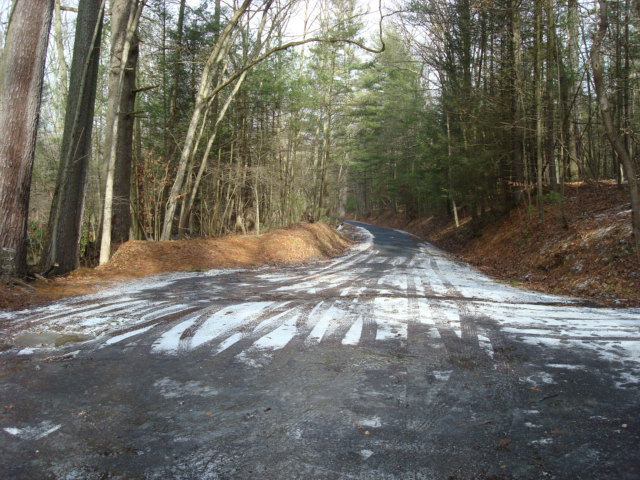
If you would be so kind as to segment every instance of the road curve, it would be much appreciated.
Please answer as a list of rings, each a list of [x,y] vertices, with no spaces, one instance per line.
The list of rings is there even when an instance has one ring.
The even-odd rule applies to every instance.
[[[342,257],[305,266],[181,273],[130,283],[94,295],[72,298],[27,311],[1,314],[2,340],[0,387],[0,462],[3,478],[117,479],[509,479],[640,479],[640,309],[593,309],[574,299],[525,291],[496,282],[405,232],[352,222],[347,228],[360,243]]]

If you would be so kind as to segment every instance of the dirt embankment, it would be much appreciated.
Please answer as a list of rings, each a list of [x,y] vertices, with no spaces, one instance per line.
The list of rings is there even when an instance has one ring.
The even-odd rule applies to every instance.
[[[615,306],[640,306],[640,256],[633,251],[630,204],[626,190],[618,187],[613,181],[597,182],[568,184],[566,188],[564,202],[550,200],[545,204],[544,221],[539,221],[537,210],[523,206],[514,209],[501,219],[477,231],[473,230],[467,218],[458,229],[450,220],[432,217],[409,221],[388,211],[364,221],[407,230],[455,254],[489,274],[514,284],[547,292],[588,298],[600,304]]]
[[[302,264],[313,259],[330,257],[338,255],[351,245],[350,241],[330,226],[318,223],[299,223],[289,227],[270,231],[261,235],[236,235],[219,238],[205,238],[160,242],[130,241],[122,245],[107,265],[93,269],[81,268],[64,277],[11,287],[0,283],[0,309],[15,309],[49,300],[80,294],[90,293],[109,283],[169,272],[184,271],[198,271],[221,268],[245,267],[250,268],[269,264],[288,265]]]

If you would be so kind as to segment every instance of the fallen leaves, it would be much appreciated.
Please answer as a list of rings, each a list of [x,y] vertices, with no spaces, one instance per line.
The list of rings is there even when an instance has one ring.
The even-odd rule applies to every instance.
[[[456,228],[450,218],[431,217],[408,221],[392,211],[367,219],[373,223],[404,229],[422,237],[442,248],[460,254],[465,259],[485,272],[516,284],[550,293],[587,297],[601,304],[616,306],[640,306],[640,258],[633,253],[629,198],[625,189],[618,186],[615,181],[567,183],[563,203],[549,201],[545,206],[545,222],[538,223],[535,213],[528,212],[525,205],[515,208],[499,220],[474,232],[468,218],[461,219],[462,227]]]
[[[498,445],[497,448],[501,450],[511,450],[512,448],[512,440],[509,438],[503,438],[498,441]]]
[[[260,235],[233,235],[217,238],[205,238],[160,242],[134,240],[122,244],[108,264],[94,269],[81,268],[62,278],[50,279],[47,283],[39,281],[31,285],[25,284],[30,290],[19,290],[0,283],[0,308],[22,308],[45,301],[92,292],[108,283],[134,279],[146,276],[179,271],[204,271],[217,268],[252,268],[268,264],[294,265],[303,263],[315,258],[327,258],[341,254],[352,243],[330,226],[322,223],[299,223],[286,228],[272,230]]]
[[[50,356],[43,359],[42,361],[45,362],[55,362],[65,360],[70,360],[76,357],[74,353],[66,353],[68,354],[56,355]]]
[[[356,429],[364,431],[363,432],[363,434],[367,436],[370,435],[370,431],[368,429],[367,431],[365,426],[360,424],[357,424],[355,425]]]

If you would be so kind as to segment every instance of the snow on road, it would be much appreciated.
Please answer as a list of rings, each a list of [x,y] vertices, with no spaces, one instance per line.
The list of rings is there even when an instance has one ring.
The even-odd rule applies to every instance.
[[[412,324],[428,328],[430,338],[442,342],[473,339],[478,348],[492,361],[495,348],[490,330],[498,329],[500,334],[523,343],[548,349],[574,349],[592,357],[616,363],[617,385],[622,388],[640,382],[640,309],[607,309],[583,307],[574,299],[521,290],[494,281],[432,246],[414,239],[410,241],[403,232],[393,230],[383,245],[378,245],[370,230],[356,226],[361,242],[344,256],[312,266],[248,270],[219,270],[201,273],[179,273],[131,283],[93,295],[69,299],[31,310],[0,314],[0,319],[9,319],[17,339],[26,332],[53,332],[53,339],[66,335],[82,335],[82,349],[143,347],[157,355],[179,355],[197,351],[217,355],[235,348],[234,357],[249,367],[264,367],[273,357],[274,353],[296,343],[308,349],[323,342],[332,342],[348,348],[368,342],[412,342]],[[70,347],[67,343],[21,344],[23,355]],[[548,368],[571,370],[587,368],[583,365],[550,364]],[[551,373],[549,378],[531,381],[554,381]]]

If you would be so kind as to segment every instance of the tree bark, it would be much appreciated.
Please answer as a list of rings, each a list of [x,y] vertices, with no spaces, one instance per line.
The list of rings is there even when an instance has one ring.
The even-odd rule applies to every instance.
[[[577,93],[579,56],[578,35],[578,0],[568,0],[567,7],[567,24],[566,28],[567,46],[566,56],[567,60],[561,71],[561,101],[563,116],[562,128],[565,143],[567,147],[567,164],[562,173],[568,180],[573,181],[579,177],[579,164],[578,151],[579,133],[577,129],[577,104],[578,97]]]
[[[64,130],[56,185],[49,218],[48,237],[40,264],[40,270],[59,274],[65,274],[77,268],[80,243],[87,171],[91,156],[93,118],[97,84],[104,5],[104,0],[83,0],[79,2],[71,70],[71,76],[67,101]]]
[[[555,154],[555,137],[554,118],[555,120],[554,79],[555,53],[555,21],[552,0],[546,0],[545,7],[546,18],[547,20],[546,59],[545,112],[545,157],[549,170],[549,176],[551,187],[554,192],[558,192],[558,176],[556,159]]]
[[[111,253],[111,239],[114,187],[117,152],[117,144],[122,116],[127,113],[120,110],[122,102],[126,66],[142,11],[147,0],[112,0],[111,7],[111,19],[112,31],[106,124],[105,146],[104,151],[107,162],[107,173],[104,198],[103,215],[99,264],[104,264],[109,260]]]
[[[64,119],[63,115],[65,111],[63,109],[66,105],[67,101],[68,77],[68,71],[67,64],[65,59],[62,28],[61,7],[61,0],[55,0],[54,5],[53,30],[54,32],[53,37],[56,48],[57,63],[56,61],[57,88],[55,106],[59,111],[56,120],[56,132],[59,136],[64,130]]]
[[[513,190],[516,203],[522,202],[524,198],[524,184],[525,180],[523,150],[523,124],[522,76],[521,72],[522,58],[520,26],[520,0],[511,0],[510,9],[510,58],[511,62],[512,96],[511,106],[512,124],[511,128],[512,154],[512,162],[513,180],[515,184]],[[458,223],[456,219],[456,227]]]
[[[537,200],[538,216],[540,221],[544,220],[543,181],[543,171],[544,167],[543,160],[543,120],[542,97],[543,67],[542,69],[542,8],[540,2],[536,2],[535,7],[535,40],[534,44],[535,56],[534,73],[535,71],[535,90],[534,94],[536,126],[535,132],[536,142],[536,168]]]
[[[3,137],[0,143],[0,235],[0,274],[22,274],[26,272],[26,246],[29,197],[42,90],[45,61],[54,0],[15,0],[0,62],[0,131]]]
[[[181,0],[180,4],[176,32],[175,55],[173,67],[172,82],[170,91],[169,106],[169,111],[167,123],[167,128],[171,129],[175,127],[175,123],[177,116],[177,101],[182,67],[181,65],[181,61],[183,54],[183,44],[182,46],[183,35],[184,17],[186,4],[186,0]]]
[[[133,136],[135,116],[136,84],[136,71],[139,49],[139,39],[134,35],[123,78],[120,108],[120,118],[116,144],[116,161],[114,173],[114,186],[112,216],[111,244],[116,246],[129,240],[131,225],[131,182],[133,147]]]

